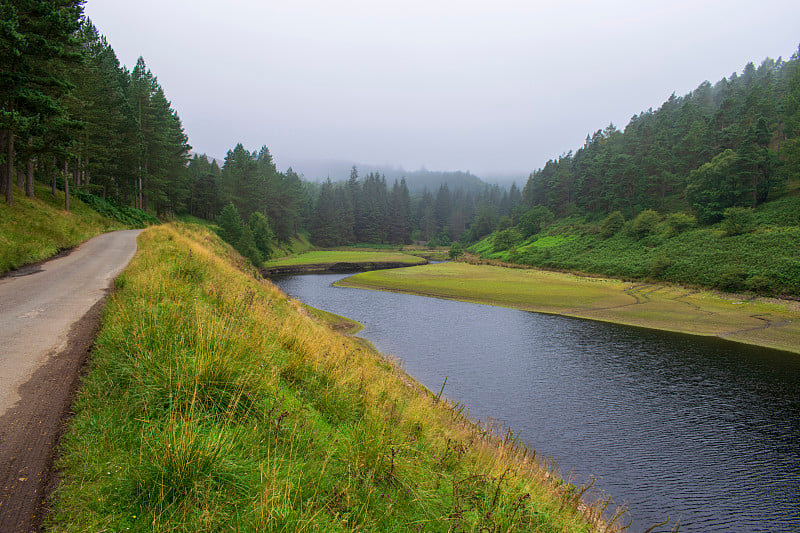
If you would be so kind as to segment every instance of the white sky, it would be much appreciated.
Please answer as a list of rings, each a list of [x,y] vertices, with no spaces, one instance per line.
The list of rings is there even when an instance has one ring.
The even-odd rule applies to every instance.
[[[221,157],[239,141],[252,151],[266,143],[282,169],[309,159],[335,159],[437,170],[469,170],[479,175],[507,173],[526,175],[553,157],[581,146],[586,135],[613,123],[622,129],[634,113],[659,106],[674,92],[680,97],[707,79],[713,83],[767,57],[788,59],[800,45],[800,0],[576,1],[548,2],[505,0],[282,0],[88,0],[84,10],[114,48],[121,62],[131,68],[141,54],[180,116],[195,151]]]

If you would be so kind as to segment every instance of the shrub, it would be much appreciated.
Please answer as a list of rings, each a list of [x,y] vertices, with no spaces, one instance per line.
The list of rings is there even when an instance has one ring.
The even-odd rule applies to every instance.
[[[655,278],[661,278],[666,270],[672,265],[672,260],[664,253],[662,252],[657,255],[650,261],[649,268],[649,273],[650,277]]]
[[[697,222],[695,217],[692,215],[684,213],[672,213],[666,216],[664,224],[667,237],[673,237],[690,229],[695,227]]]
[[[639,238],[652,234],[660,222],[660,215],[655,211],[651,209],[647,209],[638,214],[633,220],[633,224],[632,228],[635,235]]]
[[[520,233],[525,238],[540,232],[553,222],[554,218],[554,214],[547,208],[543,206],[535,206],[522,215],[517,226]]]
[[[741,291],[746,289],[745,282],[747,275],[742,269],[735,268],[722,273],[717,282],[717,287],[720,289],[731,292]]]
[[[754,214],[752,209],[741,207],[730,207],[725,209],[722,226],[727,236],[733,236],[751,232],[755,224]]]
[[[456,259],[463,255],[464,251],[461,245],[457,241],[450,246],[449,255],[450,259]]]
[[[623,226],[625,222],[624,217],[620,211],[614,211],[607,216],[601,223],[600,228],[600,233],[603,238],[608,238],[616,234]]]
[[[765,276],[759,275],[754,275],[746,280],[746,288],[751,291],[763,294],[768,294],[774,292],[774,285],[773,280]]]
[[[523,237],[516,229],[505,229],[507,230],[500,231],[495,234],[493,240],[493,251],[496,252],[506,250],[522,242]]]

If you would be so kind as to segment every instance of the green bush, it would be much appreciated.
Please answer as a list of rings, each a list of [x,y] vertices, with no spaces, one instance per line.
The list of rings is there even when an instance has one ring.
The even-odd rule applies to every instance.
[[[684,213],[672,213],[666,216],[664,223],[666,237],[673,237],[690,229],[696,227],[697,222],[695,217],[692,215]]]
[[[724,217],[722,226],[728,236],[733,236],[751,232],[755,226],[755,220],[753,210],[748,208],[740,207],[729,207],[724,210]]]
[[[508,229],[495,233],[493,244],[493,251],[496,252],[506,250],[522,242],[523,237],[517,230],[513,229]]]
[[[644,237],[653,233],[660,222],[661,217],[657,212],[651,209],[647,209],[638,214],[633,220],[632,228],[635,235],[639,238]]]
[[[547,207],[541,206],[535,206],[522,215],[517,226],[519,231],[525,239],[538,233],[544,229],[554,221],[554,215]]]
[[[84,203],[102,215],[132,227],[143,227],[154,224],[159,224],[160,222],[156,217],[140,209],[120,205],[116,203],[87,192],[78,190],[72,194]]]
[[[448,254],[450,259],[456,259],[463,255],[464,251],[462,245],[457,242],[451,245],[450,249]]]
[[[624,217],[620,211],[615,211],[606,216],[600,225],[600,233],[603,238],[608,238],[616,234],[623,226],[625,222]]]

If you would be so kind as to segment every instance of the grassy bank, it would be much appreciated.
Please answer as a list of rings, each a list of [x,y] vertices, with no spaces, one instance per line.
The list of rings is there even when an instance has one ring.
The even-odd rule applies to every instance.
[[[125,229],[127,225],[102,215],[76,198],[70,198],[70,212],[64,211],[64,194],[59,190],[54,198],[49,189],[37,184],[34,199],[27,198],[22,190],[15,188],[15,201],[13,206],[9,206],[4,202],[0,202],[0,274],[16,269],[24,265],[44,260],[63,250],[71,248],[96,235],[116,229]]]
[[[472,246],[470,250],[486,258],[545,268],[594,273],[614,277],[696,285],[732,292],[752,291],[759,294],[776,296],[785,295],[800,296],[800,195],[794,194],[763,204],[754,210],[744,210],[748,223],[732,232],[727,220],[710,226],[697,227],[696,221],[687,215],[655,215],[648,227],[629,220],[612,235],[604,235],[603,222],[576,217],[560,220],[541,232],[524,239],[517,233],[505,233],[505,242],[495,234]]]
[[[795,302],[751,298],[743,299],[738,296],[649,283],[631,283],[618,280],[584,277],[569,274],[462,263],[444,263],[396,270],[367,272],[339,281],[338,285],[395,291],[475,302],[693,334],[722,337],[736,341],[800,353],[800,306]]]
[[[341,263],[402,263],[410,265],[420,264],[424,262],[423,258],[395,251],[332,250],[328,251],[314,250],[291,256],[268,261],[263,267],[267,268],[289,266],[316,265],[325,265]]]
[[[355,339],[334,332],[268,283],[254,279],[247,265],[210,231],[183,224],[150,228],[139,237],[139,253],[117,281],[118,290],[110,297],[89,371],[74,407],[76,414],[61,451],[64,482],[54,495],[49,528],[60,531],[373,531],[582,531],[605,530],[580,503],[580,490],[557,479],[507,432],[499,437],[467,421],[458,410],[415,384],[396,366]]]

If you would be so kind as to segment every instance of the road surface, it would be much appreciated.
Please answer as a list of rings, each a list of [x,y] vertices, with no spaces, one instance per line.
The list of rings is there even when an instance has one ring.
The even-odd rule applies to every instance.
[[[49,474],[56,441],[63,428],[62,420],[68,412],[70,395],[76,385],[80,367],[91,346],[98,325],[104,298],[116,277],[130,261],[137,249],[136,238],[140,230],[127,230],[100,235],[82,244],[66,255],[41,264],[24,268],[0,279],[0,531],[29,531],[38,526],[42,497],[52,481]]]

